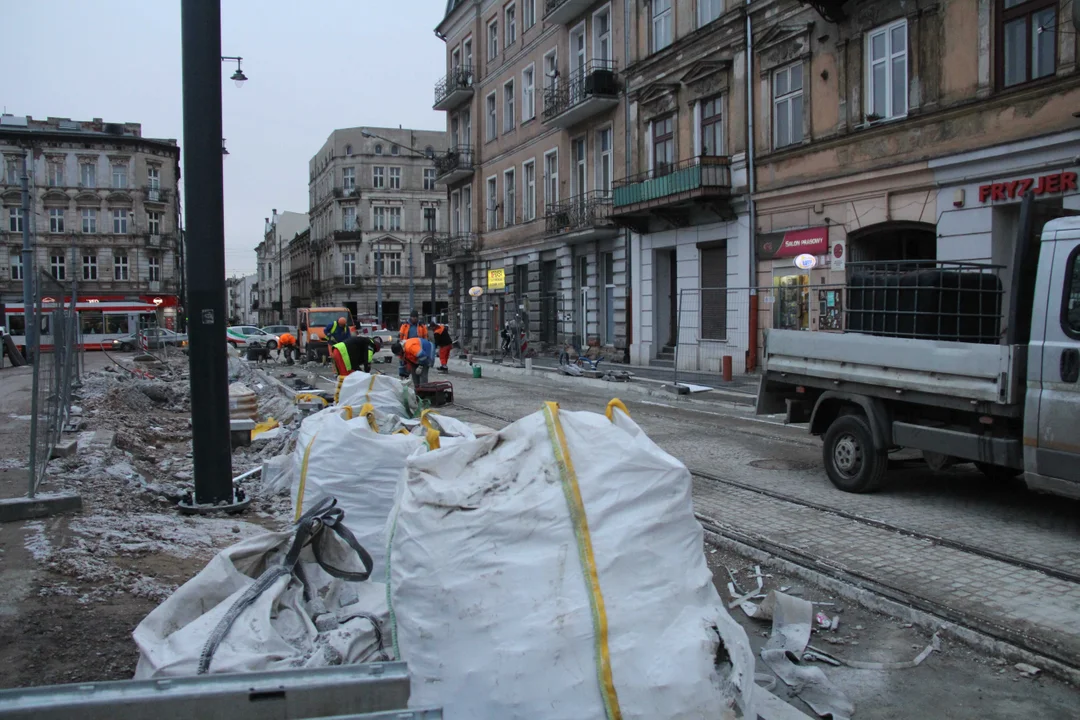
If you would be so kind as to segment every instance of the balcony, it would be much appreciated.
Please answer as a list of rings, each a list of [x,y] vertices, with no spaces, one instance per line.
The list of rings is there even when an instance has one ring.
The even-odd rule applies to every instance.
[[[433,109],[437,111],[449,111],[459,106],[471,98],[474,92],[473,86],[474,72],[472,65],[460,65],[454,69],[436,84],[434,92],[435,98]]]
[[[311,302],[311,298],[308,296],[300,296],[294,295],[290,297],[290,309],[298,309],[308,307]],[[257,309],[255,306],[251,309]]]
[[[619,99],[619,89],[618,74],[613,61],[594,59],[572,72],[566,80],[558,79],[556,83],[544,91],[543,123],[553,127],[568,128],[617,106]]]
[[[631,228],[637,232],[651,232],[654,219],[671,228],[691,226],[693,212],[701,210],[708,211],[725,221],[732,217],[729,201],[731,185],[729,157],[702,156],[666,166],[656,170],[615,181],[613,189],[612,216],[618,225]]]
[[[333,197],[336,199],[350,198],[359,197],[359,190],[354,187],[345,188],[339,187],[334,187],[332,193]]]
[[[475,168],[474,153],[472,148],[467,145],[459,145],[435,156],[434,163],[436,170],[436,181],[442,184],[452,184],[465,179],[473,175]]]
[[[464,259],[473,255],[478,249],[478,242],[476,233],[466,232],[437,238],[434,246],[435,260],[449,262]]]
[[[600,191],[594,191],[548,205],[545,213],[546,233],[549,237],[562,236],[570,243],[600,240],[616,236],[620,232],[612,219],[612,197]]]
[[[158,187],[146,186],[143,188],[144,194],[144,202],[152,204],[165,204],[168,200],[168,190]]]
[[[332,240],[338,242],[360,242],[362,239],[362,232],[358,226],[354,226],[353,229],[332,231],[331,236]]]
[[[595,0],[546,0],[543,20],[547,23],[565,25],[582,15],[591,5],[595,4]]]

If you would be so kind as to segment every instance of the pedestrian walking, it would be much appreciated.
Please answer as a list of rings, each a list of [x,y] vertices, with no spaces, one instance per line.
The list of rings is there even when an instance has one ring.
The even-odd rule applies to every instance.
[[[412,338],[403,342],[395,342],[391,349],[394,355],[400,358],[413,382],[415,388],[427,383],[429,369],[434,365],[436,353],[434,344],[424,338]]]
[[[429,336],[437,349],[440,364],[436,371],[443,373],[448,373],[448,361],[450,357],[453,342],[448,329],[445,325],[437,323],[433,318],[429,325]]]

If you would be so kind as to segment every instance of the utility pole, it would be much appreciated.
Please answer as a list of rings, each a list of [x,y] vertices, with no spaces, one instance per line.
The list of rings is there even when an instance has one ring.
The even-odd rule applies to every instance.
[[[437,270],[434,252],[435,248],[433,243],[432,245],[432,260],[430,264],[431,286],[431,316],[436,320],[434,321],[439,322],[436,301],[436,280]]]
[[[233,504],[234,500],[232,478],[227,356],[225,336],[225,270],[223,200],[221,60],[221,0],[181,0],[185,194],[187,205],[186,219],[193,256],[199,259],[197,271],[188,263],[190,363],[195,505]]]
[[[22,234],[23,241],[21,254],[22,262],[24,318],[26,346],[33,354],[33,363],[38,363],[38,351],[36,317],[34,310],[33,275],[33,250],[30,237],[30,214],[29,169],[33,156],[32,148],[25,157],[21,183]]]
[[[277,216],[276,209],[273,209],[273,221],[271,229],[275,241],[277,245],[278,252],[277,262],[279,270],[279,281],[278,320],[279,324],[284,324],[283,290],[282,251],[281,240],[277,232]]]
[[[414,243],[410,241],[409,248],[409,311],[416,309],[415,303],[414,272]]]
[[[382,278],[383,265],[381,254],[381,242],[377,241],[375,248],[376,278],[377,286],[377,322],[381,330],[383,324],[383,301]]]

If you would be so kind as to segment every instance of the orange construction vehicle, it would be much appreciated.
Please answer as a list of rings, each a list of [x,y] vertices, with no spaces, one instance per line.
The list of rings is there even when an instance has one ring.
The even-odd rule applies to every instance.
[[[357,331],[355,321],[351,313],[346,307],[319,307],[301,308],[297,310],[297,333],[299,352],[309,361],[323,360],[328,354],[328,349],[325,333],[326,326],[336,322],[344,316],[350,335],[355,335]]]

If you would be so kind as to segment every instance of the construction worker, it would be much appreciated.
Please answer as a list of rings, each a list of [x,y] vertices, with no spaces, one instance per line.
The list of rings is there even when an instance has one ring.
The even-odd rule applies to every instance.
[[[344,376],[349,375],[357,369],[362,368],[364,372],[370,373],[372,360],[375,353],[381,349],[380,339],[363,336],[357,336],[331,346],[330,355],[334,363],[338,376]]]
[[[412,380],[415,388],[428,382],[428,371],[435,361],[435,346],[428,340],[421,338],[411,338],[403,342],[395,342],[391,349],[394,355],[400,358]]]
[[[399,342],[403,343],[410,339],[417,338],[428,339],[428,334],[427,329],[423,324],[419,323],[419,316],[417,310],[412,310],[410,314],[408,322],[401,325],[399,331]],[[402,379],[408,376],[404,360],[399,363],[399,375]]]
[[[335,321],[329,324],[324,327],[324,333],[327,345],[327,355],[323,357],[322,361],[325,365],[329,359],[329,349],[334,345],[338,343],[343,342],[351,337],[347,320],[343,315]]]
[[[278,341],[279,354],[285,359],[287,365],[294,365],[293,354],[297,348],[297,337],[287,332],[280,335]]]
[[[446,326],[438,323],[433,318],[429,325],[429,335],[438,352],[440,364],[436,371],[443,373],[448,373],[448,361],[450,357],[453,341]]]

